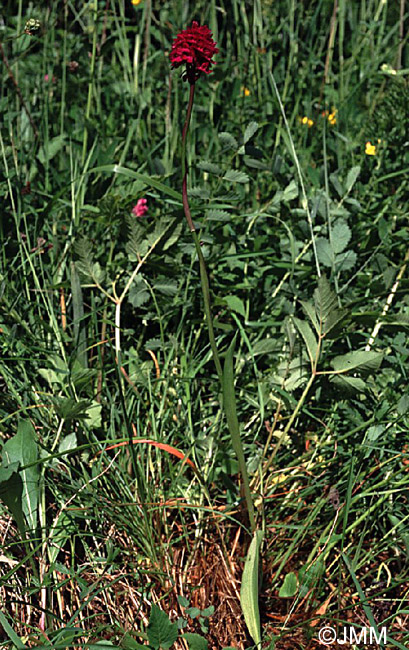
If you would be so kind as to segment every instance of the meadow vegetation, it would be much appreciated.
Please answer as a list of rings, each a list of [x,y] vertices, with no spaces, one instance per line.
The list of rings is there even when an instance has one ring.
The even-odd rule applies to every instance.
[[[255,647],[281,650],[322,648],[318,631],[325,626],[387,629],[386,648],[409,646],[409,455],[408,334],[409,64],[407,3],[384,0],[250,0],[102,0],[23,3],[4,0],[0,15],[1,200],[0,241],[0,648],[41,648],[245,650]],[[172,41],[194,21],[210,27],[218,48],[212,72],[199,78],[186,145],[189,204],[209,282],[213,330],[221,365],[218,369],[209,337],[197,247],[186,222],[182,202],[182,134],[190,86],[169,63]]]

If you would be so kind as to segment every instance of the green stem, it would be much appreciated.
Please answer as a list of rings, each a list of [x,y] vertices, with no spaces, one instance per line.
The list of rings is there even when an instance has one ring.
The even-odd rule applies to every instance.
[[[199,260],[201,282],[208,333],[214,361],[223,393],[222,405],[226,416],[234,450],[239,462],[239,467],[243,482],[244,494],[246,500],[248,517],[252,532],[256,531],[256,522],[249,481],[237,416],[234,394],[234,378],[233,363],[234,341],[230,347],[226,357],[224,372],[222,368],[214,334],[212,312],[211,314],[209,283],[206,267],[199,240],[191,215],[187,192],[187,176],[188,172],[186,156],[186,142],[191,116],[194,98],[195,84],[191,82],[189,100],[186,118],[182,133],[182,172],[183,176],[182,189],[182,197],[184,212],[192,235]]]
[[[204,307],[210,344],[216,369],[220,381],[221,383],[223,374],[214,333],[213,320],[210,303],[210,294],[208,276],[205,262],[196,230],[191,215],[187,192],[187,178],[188,172],[186,156],[186,147],[187,133],[189,128],[194,98],[195,84],[190,84],[190,89],[189,100],[186,118],[182,133],[182,173],[183,177],[182,186],[182,199],[184,211],[194,242],[199,261],[201,284],[204,301]]]

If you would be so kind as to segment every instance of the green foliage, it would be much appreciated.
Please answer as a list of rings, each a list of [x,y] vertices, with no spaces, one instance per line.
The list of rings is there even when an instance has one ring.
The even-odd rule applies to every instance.
[[[4,521],[0,569],[1,622],[7,643],[34,646],[45,632],[52,646],[85,645],[137,648],[177,642],[195,648],[240,644],[245,626],[237,616],[237,639],[219,638],[225,612],[215,559],[238,566],[246,547],[243,486],[238,483],[237,436],[259,527],[266,531],[260,602],[288,626],[270,638],[271,620],[257,624],[257,592],[247,592],[254,634],[265,644],[288,645],[287,632],[307,635],[305,621],[325,602],[327,619],[366,620],[367,612],[348,596],[359,589],[399,641],[409,645],[400,623],[408,579],[407,472],[409,325],[408,279],[408,52],[398,3],[339,3],[334,15],[334,3],[237,2],[97,3],[35,3],[35,7],[3,2],[0,149],[1,162],[0,277],[0,504]],[[220,388],[208,348],[197,257],[182,211],[180,141],[189,89],[167,60],[176,32],[197,20],[212,27],[219,50],[213,72],[198,80],[187,153],[189,201],[207,269],[217,345],[227,351],[223,390],[233,442],[220,409]],[[132,437],[152,440],[178,448],[199,470],[201,482],[190,465],[148,444],[129,445]],[[138,218],[131,211],[141,197],[147,199],[148,214]],[[256,552],[243,580],[254,590]],[[152,603],[167,603],[177,625]],[[30,17],[42,25],[30,34],[23,31]],[[212,568],[208,581],[200,574],[207,561]],[[347,549],[346,562],[343,570],[336,557]],[[73,618],[62,626],[63,606]],[[214,592],[192,596],[197,586]],[[180,587],[187,598],[176,605]],[[364,153],[369,140],[376,155]],[[150,617],[149,639],[143,623]],[[121,297],[119,328],[116,310]]]
[[[157,605],[153,604],[152,607],[147,630],[149,644],[156,650],[162,649],[166,650],[172,646],[176,640],[178,635],[178,630],[177,625],[170,622],[168,616]]]

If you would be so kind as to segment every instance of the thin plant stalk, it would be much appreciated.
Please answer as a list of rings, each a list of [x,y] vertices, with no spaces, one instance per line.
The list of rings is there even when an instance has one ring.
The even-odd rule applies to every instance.
[[[205,263],[196,229],[192,219],[187,192],[187,178],[188,172],[186,156],[186,149],[187,135],[191,118],[195,89],[195,83],[190,83],[189,99],[186,117],[182,133],[182,199],[185,216],[192,235],[199,260],[201,283],[209,340],[217,373],[224,394],[223,407],[226,415],[233,446],[239,461],[239,468],[243,483],[243,489],[250,526],[253,533],[256,529],[256,522],[248,475],[244,456],[244,452],[239,429],[234,400],[234,380],[231,361],[231,372],[223,371],[215,339],[210,301],[209,281]],[[226,400],[226,393],[231,397],[228,404]]]

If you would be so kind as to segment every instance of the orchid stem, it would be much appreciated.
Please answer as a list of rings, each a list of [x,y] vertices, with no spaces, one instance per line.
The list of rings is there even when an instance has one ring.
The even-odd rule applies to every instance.
[[[190,85],[189,101],[186,118],[182,133],[182,173],[183,177],[182,186],[182,199],[185,216],[194,241],[195,246],[199,261],[201,284],[204,301],[204,308],[208,330],[209,340],[216,369],[220,382],[222,382],[223,373],[214,333],[212,311],[211,313],[209,282],[205,262],[196,230],[191,215],[187,192],[187,180],[188,170],[186,156],[186,147],[187,133],[189,128],[194,98],[195,85],[194,83]]]

